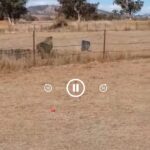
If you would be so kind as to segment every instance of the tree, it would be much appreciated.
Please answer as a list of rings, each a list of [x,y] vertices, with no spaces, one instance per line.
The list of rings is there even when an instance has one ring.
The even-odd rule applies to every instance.
[[[114,0],[114,4],[116,4],[120,6],[121,6],[121,7],[123,11],[123,12],[128,13],[130,17],[135,13],[141,10],[144,4],[144,1],[140,0]]]
[[[58,0],[58,1],[60,4],[60,8],[58,10],[59,14],[64,14],[67,19],[72,19],[70,18],[78,19],[79,22],[81,19],[82,18],[86,19],[92,17],[92,15],[97,13],[97,8],[99,4],[100,3],[92,4],[87,2],[87,0]]]
[[[5,17],[8,18],[9,23],[11,23],[11,24],[15,21],[13,20],[19,19],[21,15],[26,13],[27,11],[26,7],[25,6],[28,0],[0,0],[0,13],[1,17]]]
[[[112,10],[113,15],[120,15],[120,12],[118,10],[114,9],[115,10]]]
[[[77,15],[78,21],[79,23],[81,20],[81,16],[82,18],[81,13],[81,8],[83,4],[80,4],[80,2],[76,2],[74,5],[74,11],[75,11]]]

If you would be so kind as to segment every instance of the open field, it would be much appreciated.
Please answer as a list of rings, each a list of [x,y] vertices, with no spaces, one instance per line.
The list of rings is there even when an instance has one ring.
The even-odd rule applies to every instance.
[[[0,21],[0,30],[3,29],[8,29],[9,27],[9,25],[7,21]]]
[[[78,28],[80,27],[80,30],[74,30],[68,31],[64,28],[61,28],[60,32],[45,30],[41,32],[40,27],[44,28],[53,23],[54,22],[34,22],[19,24],[15,24],[17,25],[13,26],[23,30],[18,32],[15,29],[14,32],[0,33],[0,50],[22,49],[25,50],[30,49],[32,54],[33,44],[33,33],[24,31],[30,26],[32,31],[33,31],[34,23],[36,28],[36,33],[35,37],[36,41],[36,44],[44,40],[46,37],[53,36],[54,50],[61,54],[68,55],[68,53],[72,54],[78,52],[82,55],[81,50],[81,44],[82,40],[86,40],[91,42],[90,50],[95,53],[101,57],[103,55],[104,47],[104,29],[107,29],[106,33],[105,44],[105,50],[108,56],[110,57],[117,54],[135,56],[139,55],[143,57],[150,57],[150,31],[149,29],[150,25],[150,21],[126,21],[99,21],[95,22],[93,21],[85,22],[81,22]],[[69,27],[77,25],[77,22],[69,22]],[[87,55],[92,55],[92,53],[91,53]],[[25,61],[29,63],[29,60]],[[98,30],[95,28],[94,27],[98,28]]]
[[[3,28],[4,32],[23,32],[21,33],[27,32],[31,32],[33,28],[34,24],[38,32],[39,31],[60,31],[95,31],[107,29],[108,30],[116,30],[114,31],[121,30],[150,30],[150,21],[148,20],[143,21],[127,20],[117,20],[107,21],[103,20],[95,21],[83,21],[79,23],[78,23],[75,21],[71,21],[67,20],[68,26],[63,28],[59,28],[55,30],[56,29],[50,28],[57,22],[55,21],[37,21],[29,22],[25,21],[16,23],[15,26],[10,27],[6,21],[0,21],[0,27],[1,31]]]
[[[101,31],[97,32],[37,32],[36,35],[36,43],[38,43],[42,41],[47,37],[49,36],[53,36],[54,40],[54,48],[58,50],[67,50],[71,51],[75,50],[80,51],[81,49],[81,41],[84,40],[89,40],[91,43],[91,50],[94,51],[102,51],[103,49],[104,31]],[[139,50],[150,49],[150,31],[107,31],[106,34],[106,50],[109,51],[114,50],[114,51],[118,50],[120,51],[135,50]],[[33,45],[33,38],[32,33],[15,33],[13,34],[0,34],[0,49],[32,49]]]
[[[74,63],[88,62],[97,60],[101,62],[103,58],[104,46],[104,31],[99,31],[65,32],[67,31],[59,32],[40,32],[36,31],[35,38],[36,44],[44,40],[49,36],[53,36],[53,43],[54,47],[53,49],[56,53],[61,55],[56,58],[52,59],[48,63],[43,61],[39,59],[39,55],[35,54],[36,60],[36,65],[55,64],[60,65]],[[142,58],[146,57],[150,57],[150,30],[145,31],[139,30],[134,31],[106,31],[105,46],[105,54],[107,58],[115,60],[121,59],[136,58],[140,57]],[[26,32],[22,33],[17,32],[15,33],[0,34],[0,51],[0,58],[7,57],[8,54],[3,54],[6,49],[9,53],[9,57],[11,55],[15,55],[15,57],[9,58],[5,60],[1,59],[0,62],[0,67],[1,71],[4,68],[14,70],[15,66],[18,66],[22,68],[27,68],[33,66],[33,55],[32,57],[33,51],[33,32]],[[82,40],[90,41],[91,44],[90,48],[91,52],[81,52],[81,44]],[[25,57],[26,54],[22,53],[13,54],[10,49],[30,50],[29,54],[26,55],[31,57]],[[16,57],[17,54],[18,59],[17,62],[11,59]],[[84,57],[87,56],[87,58]]]
[[[150,54],[150,21],[141,22],[125,21],[114,21],[94,22],[90,22],[83,22],[79,25],[73,22],[69,22],[69,27],[60,29],[61,32],[57,32],[46,30],[52,22],[34,22],[30,24],[17,24],[12,31],[0,32],[0,109],[0,150],[100,150],[150,150]],[[44,40],[46,37],[53,36],[54,49],[58,56],[50,59],[41,60],[36,53],[36,64],[33,63],[33,35],[32,30],[34,23],[36,26],[36,44]],[[69,97],[65,89],[68,81],[74,78],[79,78],[84,81],[86,88],[86,93],[80,98],[76,100]],[[17,58],[1,54],[5,51],[10,51],[9,55],[13,55],[12,50],[29,50],[31,55],[27,57],[19,57]],[[91,42],[90,52],[81,52],[81,40],[86,40]],[[45,83],[50,83],[54,86],[52,93],[48,94],[44,92],[43,87]],[[99,93],[98,86],[105,82],[108,86],[108,93]],[[0,22],[0,29],[5,28],[6,24]],[[50,107],[55,107],[57,112],[50,112]],[[107,31],[104,37],[104,29],[113,30],[115,31]],[[105,56],[104,54],[104,45],[105,41]]]
[[[0,106],[0,150],[78,150],[100,150],[149,150],[150,146],[150,75],[150,59],[137,59],[139,60],[99,63],[95,62],[83,65],[72,65],[49,67],[40,67],[29,69],[28,71],[16,72],[7,75],[3,74],[0,75],[0,97],[1,101]],[[67,95],[65,88],[68,81],[73,78],[80,78],[85,82],[86,88],[86,93],[78,100],[72,98]],[[53,92],[50,94],[46,94],[43,90],[43,85],[50,82],[53,86]],[[98,91],[98,86],[103,83],[107,83],[109,88],[108,92],[103,94]],[[53,106],[57,109],[55,113],[50,112],[50,107]]]

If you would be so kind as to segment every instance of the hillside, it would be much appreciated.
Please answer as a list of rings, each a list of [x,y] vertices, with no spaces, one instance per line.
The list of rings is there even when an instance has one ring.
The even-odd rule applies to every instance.
[[[28,7],[29,14],[30,12],[33,16],[40,17],[49,17],[53,19],[53,17],[54,19],[57,14],[56,9],[59,7],[55,5],[42,5],[40,6],[34,6]]]
[[[39,6],[34,6],[28,7],[28,10],[32,15],[37,17],[42,16],[53,18],[55,18],[55,17],[57,14],[56,9],[60,6],[56,5],[37,5]],[[113,13],[103,10],[99,9],[98,12],[100,14],[109,15]]]

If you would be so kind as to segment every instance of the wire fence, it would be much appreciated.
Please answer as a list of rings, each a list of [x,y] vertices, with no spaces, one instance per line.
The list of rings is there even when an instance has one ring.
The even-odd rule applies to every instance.
[[[16,45],[20,46],[20,43],[24,44],[24,43],[28,45],[27,48],[23,47],[19,47],[10,49],[0,47],[0,60],[4,57],[14,58],[17,60],[23,58],[32,60],[34,66],[37,62],[38,57],[41,55],[37,53],[36,45],[42,41],[47,37],[51,35],[53,35],[54,39],[53,40],[53,50],[56,51],[59,56],[69,56],[71,57],[79,55],[99,55],[104,59],[106,58],[108,54],[111,55],[111,53],[131,53],[135,56],[135,53],[142,55],[150,56],[150,30],[149,32],[141,31],[124,31],[118,32],[120,31],[114,31],[104,30],[95,32],[95,31],[88,33],[90,32],[75,32],[71,33],[65,32],[61,32],[56,34],[53,32],[44,32],[40,33],[36,31],[35,27],[32,32],[32,34],[27,34],[25,39],[24,36],[26,35],[20,35],[20,34],[15,37],[15,34],[13,35],[11,39],[10,39],[9,35],[0,38],[1,45],[7,46],[9,40],[13,40]],[[89,42],[90,46],[88,50],[83,52],[82,50],[83,44],[83,40]],[[14,44],[10,42],[11,47]],[[47,59],[54,59],[51,57]]]

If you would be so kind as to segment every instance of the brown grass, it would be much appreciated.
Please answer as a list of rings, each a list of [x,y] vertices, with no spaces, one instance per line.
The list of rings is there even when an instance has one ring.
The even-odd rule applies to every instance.
[[[0,74],[0,121],[0,132],[1,150],[82,150],[138,150],[149,150],[150,146],[150,108],[150,78],[149,74],[150,70],[150,59],[139,59],[137,60],[100,63],[95,62],[87,64],[56,66],[52,67],[46,66],[29,69],[31,71],[16,72],[9,74]],[[69,80],[78,77],[86,84],[86,92],[81,98],[77,99],[71,98],[67,93],[65,89]],[[98,89],[99,85],[105,82],[108,86],[108,93],[100,93]],[[51,83],[53,87],[52,93],[45,93],[43,87],[45,83]],[[52,107],[56,108],[56,112],[49,111]]]
[[[150,135],[148,131],[150,131],[150,100],[150,79],[149,75],[150,69],[150,53],[141,50],[144,49],[149,49],[149,45],[144,44],[132,46],[131,45],[115,46],[110,45],[108,42],[126,42],[130,41],[137,42],[146,40],[150,40],[150,33],[142,31],[131,32],[112,32],[108,35],[105,59],[103,59],[102,50],[102,45],[92,47],[93,52],[85,53],[79,52],[80,48],[76,49],[71,47],[59,49],[54,56],[50,59],[41,60],[39,56],[36,57],[36,67],[33,67],[33,61],[29,59],[20,59],[6,58],[0,59],[0,71],[9,72],[13,72],[10,74],[0,74],[0,125],[0,150],[89,150],[138,150],[149,150],[150,146]],[[101,42],[103,33],[72,33],[37,33],[37,42],[52,34],[56,40],[53,44],[63,45],[72,43],[72,38],[76,38],[75,42],[77,43],[84,39],[83,36],[90,37],[89,40]],[[4,34],[0,35],[0,48],[7,49],[22,47],[31,49],[32,45],[32,34],[20,33],[22,34]],[[80,99],[74,99],[69,96],[65,89],[69,80],[74,78],[80,78],[86,84],[86,92]],[[107,93],[100,93],[98,89],[99,85],[105,83],[109,86]],[[53,87],[52,93],[45,93],[43,87],[45,83],[50,83]],[[56,112],[49,111],[52,107],[56,108]],[[140,52],[133,52],[128,50],[140,50]],[[23,70],[31,67],[28,72]],[[118,50],[122,52],[114,52]]]
[[[150,54],[149,52],[150,46],[149,42],[150,38],[150,31],[135,31],[135,29],[139,29],[144,30],[148,29],[150,22],[148,21],[99,21],[95,22],[94,20],[89,22],[83,22],[79,25],[75,22],[68,22],[68,28],[74,28],[72,31],[75,31],[75,28],[80,28],[80,32],[63,32],[65,31],[62,27],[62,32],[36,32],[36,44],[42,41],[49,36],[53,36],[54,41],[54,49],[57,49],[55,56],[49,59],[41,60],[39,56],[36,56],[36,66],[53,65],[77,64],[81,64],[96,61],[102,62],[107,61],[116,61],[126,59],[149,58]],[[32,49],[33,45],[32,33],[25,33],[25,29],[34,25],[31,23],[28,27],[27,23],[23,28],[23,25],[18,24],[14,27],[21,29],[24,33],[20,33],[10,34],[11,33],[4,34],[0,34],[0,49],[8,50],[11,49]],[[14,71],[32,67],[33,65],[32,57],[21,60],[19,60],[4,58],[0,61],[0,71],[9,70]],[[98,31],[92,32],[95,30],[95,26],[99,30],[106,28],[109,30],[113,29],[114,31],[107,31],[106,38],[106,52],[105,59],[103,59],[103,53],[102,55],[103,45],[103,36],[104,32],[102,31],[96,32]],[[81,50],[81,40],[87,40],[91,42],[91,48],[92,52],[82,53]],[[46,22],[34,22],[37,28],[46,28],[54,22]],[[130,42],[136,44],[128,44]],[[124,31],[117,31],[119,30],[126,30]],[[78,45],[76,46],[70,46],[72,45]],[[125,42],[126,44],[121,44]],[[83,32],[88,31],[90,32]]]
[[[31,60],[22,59],[24,58],[17,60],[15,58],[11,58],[5,57],[1,59],[0,62],[0,72],[6,72],[8,73],[16,71],[24,70],[30,68],[32,65],[30,61]]]
[[[8,29],[9,25],[8,21],[0,21],[0,29]]]
[[[4,29],[9,32],[31,32],[33,31],[33,27],[35,24],[37,32],[38,31],[92,31],[105,30],[103,29],[118,31],[122,30],[126,31],[133,30],[150,30],[150,22],[149,20],[143,21],[126,20],[122,20],[104,21],[103,20],[97,21],[84,21],[80,23],[78,23],[74,21],[67,21],[63,22],[64,26],[63,27],[65,28],[61,28],[62,23],[56,23],[55,19],[54,21],[41,21],[27,22],[24,24],[17,23],[16,25],[11,28],[9,26],[7,21],[1,21],[0,24],[0,29]],[[58,29],[54,28],[56,27],[61,27]],[[65,24],[67,25],[68,23],[68,26],[65,26]]]
[[[66,51],[61,54],[57,52],[56,51],[52,58],[51,56],[49,59],[41,59],[37,54],[36,58],[36,62],[35,66],[57,66],[71,64],[85,64],[96,61],[101,63],[106,62],[111,62],[123,60],[132,60],[141,58],[146,59],[146,58],[150,58],[150,55],[144,55],[138,54],[132,55],[132,53],[126,52],[127,53],[123,52],[111,53],[107,52],[105,55],[105,57],[104,58],[102,53],[82,52],[84,53],[79,52],[75,52],[72,54],[67,51]],[[6,57],[0,60],[0,72],[11,72],[16,71],[25,70],[29,68],[34,67],[33,60],[30,58],[24,58],[17,60],[14,58],[8,58]]]

